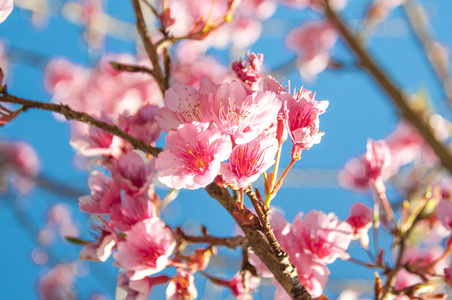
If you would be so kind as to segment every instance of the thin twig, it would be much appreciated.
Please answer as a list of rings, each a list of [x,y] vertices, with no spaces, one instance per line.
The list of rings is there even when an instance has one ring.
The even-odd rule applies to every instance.
[[[280,262],[274,254],[270,246],[261,234],[260,232],[241,226],[241,227],[247,238],[254,252],[273,274],[275,278],[293,299],[304,300],[312,300],[309,294],[306,290],[300,283],[297,274],[284,272],[281,268]],[[209,195],[216,200],[232,215],[236,206],[232,198],[227,189],[220,187],[214,183],[212,183],[205,188]]]
[[[448,99],[450,104],[452,104],[452,79],[448,69],[449,63],[447,59],[440,51],[446,52],[439,44],[439,43],[433,40],[429,31],[429,26],[426,14],[422,6],[413,2],[413,0],[406,0],[403,5],[406,14],[413,30],[419,42],[424,49],[424,53],[429,61],[431,66],[439,80],[442,83],[444,91]]]
[[[23,111],[32,108],[55,112],[64,116],[68,120],[76,120],[101,129],[106,132],[119,137],[130,143],[133,147],[151,155],[156,156],[162,151],[162,149],[150,146],[139,139],[135,138],[124,131],[115,126],[98,120],[85,113],[72,110],[68,105],[48,103],[24,99],[7,94],[2,94],[0,97],[0,102],[19,104],[23,106]]]
[[[187,243],[205,243],[211,246],[222,246],[226,247],[230,249],[235,249],[239,247],[244,246],[248,244],[248,240],[244,236],[226,237],[217,237],[209,235],[197,236],[184,233],[180,227],[176,227],[176,234]]]
[[[146,25],[140,5],[139,0],[132,0],[133,5],[136,18],[136,26],[144,45],[147,54],[152,63],[152,74],[159,85],[161,92],[162,90],[163,95],[169,87],[165,79],[160,65],[160,61],[159,56],[157,52],[157,48],[152,41],[148,31]]]
[[[367,71],[387,94],[404,118],[413,125],[431,147],[440,160],[442,165],[452,173],[452,156],[445,146],[437,139],[432,129],[408,103],[404,95],[377,64],[360,43],[353,32],[347,26],[338,14],[327,5],[326,12],[329,19],[334,22],[342,38],[355,55],[359,62],[359,65]]]

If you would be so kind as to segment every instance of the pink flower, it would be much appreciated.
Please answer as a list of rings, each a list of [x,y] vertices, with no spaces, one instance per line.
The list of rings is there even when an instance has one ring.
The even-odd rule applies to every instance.
[[[123,232],[130,230],[132,226],[140,221],[157,216],[155,213],[155,208],[153,203],[148,194],[134,196],[127,193],[122,195],[122,203],[115,204],[111,209],[111,213],[110,222],[111,226]]]
[[[287,99],[286,104],[285,112],[289,134],[294,144],[302,149],[309,149],[315,144],[319,144],[323,133],[319,131],[319,115],[324,113],[329,103],[328,101],[316,101],[310,90],[302,89],[292,97],[284,97]]]
[[[6,180],[6,182],[10,182],[20,193],[28,193],[34,186],[34,178],[38,175],[40,167],[39,159],[35,151],[31,146],[24,142],[0,141],[0,157],[2,173],[0,179],[0,181]]]
[[[301,75],[305,78],[312,79],[319,73],[326,69],[330,60],[330,52],[333,48],[338,38],[338,35],[332,23],[324,20],[317,20],[303,23],[303,25],[292,30],[287,36],[286,42],[289,48],[295,52],[299,58],[298,63]]]
[[[347,219],[346,222],[350,224],[353,230],[354,239],[359,238],[362,247],[367,249],[369,242],[369,237],[367,233],[372,225],[373,215],[373,211],[368,207],[361,203],[355,203],[350,209],[350,215]]]
[[[239,300],[253,300],[251,293],[256,291],[260,284],[260,280],[259,277],[252,276],[249,272],[245,272],[245,281],[247,284],[247,286],[244,285],[244,279],[240,272],[237,272],[230,281],[225,281],[225,286],[229,287],[233,295]]]
[[[162,271],[169,264],[168,256],[170,256],[175,246],[175,243],[171,229],[167,228],[165,223],[158,218],[150,218],[136,223],[126,234],[125,241],[119,242],[117,247],[118,252],[113,255],[118,266],[132,273],[129,280],[138,280]]]
[[[387,144],[384,140],[376,141],[369,139],[367,143],[367,151],[365,155],[365,167],[366,175],[369,179],[374,181],[381,180],[385,178],[384,174],[391,163],[391,157],[390,150]]]
[[[232,136],[236,144],[244,144],[254,139],[272,124],[276,119],[281,105],[280,101],[273,92],[253,92],[247,89],[241,83],[233,81],[232,83],[223,83],[218,89],[212,103],[212,108],[213,120],[216,126],[223,132]]]
[[[110,209],[112,205],[116,204],[121,202],[120,194],[120,190],[118,186],[109,178],[104,174],[98,171],[93,171],[88,181],[88,185],[91,191],[91,195],[79,197],[79,209],[84,212],[88,213],[97,214],[103,214],[110,213]]]
[[[103,226],[93,225],[95,241],[84,246],[79,255],[80,260],[88,260],[105,262],[109,258],[113,251],[116,246],[118,239],[116,232],[107,224],[105,220],[99,218]]]
[[[114,182],[122,189],[133,195],[141,195],[145,193],[151,184],[157,172],[154,165],[155,164],[155,160],[146,163],[140,155],[132,151],[129,151],[122,155],[117,159],[114,159],[111,164],[110,169]]]
[[[124,141],[118,137],[104,131],[96,127],[89,126],[86,133],[78,135],[73,135],[70,141],[71,146],[78,151],[78,153],[84,156],[90,157],[97,156],[107,156],[118,157],[122,152],[122,148],[124,144]],[[111,123],[111,122],[105,115],[102,119],[104,122]]]
[[[447,267],[449,268],[444,268],[445,280],[446,284],[448,284],[451,288],[452,286],[452,267]]]
[[[145,277],[142,279],[136,280],[132,280],[128,277],[127,273],[120,273],[117,277],[118,286],[126,293],[125,298],[120,298],[127,300],[146,300],[148,299],[154,285],[165,284],[170,278],[165,275],[161,275],[153,277]]]
[[[178,128],[181,124],[195,122],[211,122],[209,111],[210,107],[208,99],[217,90],[217,86],[205,77],[201,82],[199,90],[185,84],[177,83],[171,88],[166,91],[164,99],[165,106],[159,110],[159,114],[156,118],[156,120],[161,129],[167,132]]]
[[[12,11],[13,9],[13,0],[0,0],[0,23],[1,23],[6,20],[6,19]]]
[[[450,231],[452,231],[452,201],[447,201],[449,200],[442,199],[438,204],[436,207],[436,212],[439,219],[443,225],[445,227]]]
[[[265,134],[260,134],[257,138],[246,144],[238,145],[235,146],[229,159],[229,163],[222,163],[220,171],[226,182],[231,184],[238,188],[242,188],[246,187],[253,182],[274,163],[274,159],[278,148],[278,142],[273,135],[269,136]]]
[[[138,110],[135,115],[131,115],[121,114],[118,121],[119,127],[127,132],[134,137],[139,139],[148,144],[155,144],[155,142],[159,137],[161,132],[160,128],[157,124],[155,118],[158,114],[159,106],[147,104]]]
[[[38,288],[40,299],[46,300],[65,299],[76,299],[76,292],[74,288],[74,283],[76,275],[76,266],[73,264],[58,264],[42,276],[39,278]]]
[[[232,63],[232,70],[236,73],[238,78],[248,85],[252,90],[257,90],[259,82],[260,82],[263,76],[260,75],[261,69],[263,62],[263,54],[259,53],[257,56],[255,53],[248,53],[246,57],[245,61],[238,60]]]
[[[191,273],[180,270],[177,274],[173,277],[168,285],[166,292],[166,299],[169,300],[191,299],[195,299],[198,295],[196,287],[194,284],[194,278]]]
[[[296,240],[299,244],[299,248],[302,252],[309,253],[321,263],[324,264],[329,264],[334,262],[336,258],[347,259],[348,257],[347,249],[351,241],[353,230],[348,223],[339,221],[333,213],[327,215],[320,211],[310,211],[301,221],[301,212],[296,216],[293,222],[292,228],[296,237]]]
[[[195,189],[206,186],[214,180],[220,170],[220,163],[228,158],[232,150],[232,144],[229,136],[224,135],[216,128],[209,129],[209,124],[193,122],[185,124],[180,126],[177,131],[170,131],[166,139],[166,143],[165,150],[158,155],[156,162],[156,168],[162,171],[159,177],[161,182],[169,187],[177,189],[185,188],[190,189]]]

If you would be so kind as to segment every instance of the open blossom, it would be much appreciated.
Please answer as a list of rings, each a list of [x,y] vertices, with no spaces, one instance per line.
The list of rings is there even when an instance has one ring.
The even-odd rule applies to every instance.
[[[267,136],[266,134],[260,134],[257,138],[246,144],[238,145],[234,147],[228,163],[222,163],[220,171],[226,182],[231,184],[238,188],[242,188],[246,187],[255,180],[274,163],[274,159],[278,148],[278,143],[274,136],[274,135]]]
[[[346,222],[350,224],[352,228],[354,238],[357,239],[359,238],[362,247],[368,249],[369,240],[368,231],[372,225],[373,216],[373,212],[370,208],[365,205],[361,203],[355,203],[350,209],[350,215],[347,219]]]
[[[289,134],[294,144],[302,149],[309,149],[315,144],[319,144],[323,133],[319,131],[319,115],[324,113],[329,103],[328,101],[316,101],[310,90],[302,89],[292,97],[288,98],[286,105],[285,112]]]
[[[110,213],[110,209],[112,205],[116,204],[121,202],[120,191],[119,187],[108,177],[104,174],[98,171],[93,171],[90,176],[88,180],[88,185],[91,191],[91,195],[83,196],[79,198],[79,209],[84,212],[88,213],[97,214],[103,214]]]
[[[132,227],[126,234],[125,241],[119,242],[117,247],[118,252],[113,255],[119,267],[132,272],[130,279],[135,280],[143,279],[147,276],[160,272],[168,265],[168,258],[171,254],[175,246],[175,243],[172,232],[169,228],[167,228],[165,223],[158,218],[151,218],[139,222]]]
[[[196,189],[206,186],[214,180],[220,170],[220,163],[228,158],[232,150],[232,144],[229,136],[222,134],[218,129],[214,128],[209,129],[209,124],[193,122],[185,124],[180,126],[177,131],[170,131],[166,139],[166,146],[164,151],[158,155],[156,162],[156,168],[161,170],[159,178],[161,182],[169,187],[177,189],[185,188],[190,189]]]
[[[212,107],[212,116],[214,124],[223,132],[232,136],[236,144],[243,144],[249,142],[255,138],[272,124],[276,120],[281,104],[280,100],[276,97],[275,93],[269,91],[263,92],[253,92],[247,89],[241,83],[233,81],[232,83],[223,83],[218,89],[213,100]]]
[[[131,194],[138,195],[144,194],[151,184],[156,174],[155,164],[155,160],[146,163],[140,155],[132,151],[129,151],[122,155],[117,159],[114,159],[110,167],[112,178],[119,187]]]
[[[211,94],[215,93],[218,87],[206,77],[201,81],[199,90],[185,84],[176,83],[173,88],[168,89],[165,93],[164,101],[165,107],[160,108],[159,114],[156,118],[156,120],[161,129],[167,132],[177,129],[181,124],[195,122],[210,122],[210,115],[209,111],[210,107],[208,98],[213,96]]]
[[[304,216],[303,221],[301,218],[301,212],[296,216],[293,223],[293,230],[300,249],[305,252],[310,254],[323,264],[329,264],[334,262],[338,258],[347,259],[348,257],[347,249],[351,241],[353,231],[350,225],[346,222],[342,222],[332,213],[327,215],[320,211],[311,211]]]
[[[6,19],[12,11],[13,9],[13,0],[0,0],[0,23],[1,23],[6,20]]]

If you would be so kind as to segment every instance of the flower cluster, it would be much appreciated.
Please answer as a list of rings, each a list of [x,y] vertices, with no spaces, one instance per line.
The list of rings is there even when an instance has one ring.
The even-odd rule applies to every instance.
[[[264,77],[259,74],[262,55],[250,54],[247,62],[234,62],[233,67],[239,77],[244,82],[235,81],[218,85],[205,78],[201,81],[199,89],[183,84],[176,84],[165,93],[164,104],[156,118],[158,125],[167,133],[165,150],[156,159],[156,168],[162,171],[159,177],[160,181],[169,187],[179,189],[183,188],[192,189],[205,187],[220,175],[223,182],[235,188],[245,188],[253,182],[275,162],[275,156],[282,142],[282,137],[277,134],[277,130],[288,132],[295,146],[300,149],[308,149],[313,145],[319,143],[323,133],[319,132],[319,115],[323,113],[328,105],[328,101],[316,101],[310,91],[303,89],[292,95],[271,77]]]

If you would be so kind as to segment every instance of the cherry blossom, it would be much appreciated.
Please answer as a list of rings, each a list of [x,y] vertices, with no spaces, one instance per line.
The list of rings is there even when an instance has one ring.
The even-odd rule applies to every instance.
[[[310,90],[301,89],[292,97],[288,97],[286,103],[285,112],[289,134],[294,144],[302,149],[309,149],[315,144],[319,144],[323,133],[319,131],[319,115],[324,113],[329,103],[328,101],[316,101]]]
[[[130,230],[131,226],[141,221],[149,218],[156,217],[155,207],[149,194],[153,195],[155,193],[151,192],[143,195],[138,195],[134,196],[127,193],[122,195],[122,202],[115,205],[111,208],[111,213],[110,222],[111,226],[119,230],[124,232]]]
[[[373,211],[368,207],[361,203],[355,203],[350,209],[350,216],[347,218],[346,222],[350,224],[353,230],[353,234],[355,239],[360,239],[361,247],[367,249],[369,242],[369,237],[367,233],[372,225],[373,215]]]
[[[448,284],[451,288],[452,286],[452,267],[447,267],[449,268],[444,268],[445,280],[446,284]]]
[[[113,161],[110,167],[112,178],[119,187],[131,194],[136,195],[141,195],[145,193],[151,184],[156,174],[155,164],[155,160],[151,160],[150,162],[145,162],[139,154],[132,151],[129,151]]]
[[[166,146],[164,151],[158,155],[156,162],[156,168],[160,170],[159,180],[166,185],[172,188],[179,189],[184,188],[191,189],[195,189],[206,186],[214,180],[220,170],[220,163],[228,158],[232,150],[232,145],[229,136],[224,135],[216,128],[209,129],[209,124],[193,122],[185,124],[180,126],[177,131],[170,131],[166,139]]]
[[[255,53],[248,53],[244,61],[240,60],[232,62],[232,70],[236,73],[238,78],[242,81],[247,84],[249,88],[253,90],[257,90],[259,82],[260,82],[263,76],[260,74],[263,61],[263,54],[259,53],[257,56]]]
[[[315,259],[324,264],[330,264],[338,258],[347,259],[348,257],[347,249],[351,241],[353,229],[351,227],[347,222],[342,222],[332,213],[327,215],[320,211],[310,211],[301,220],[301,212],[296,216],[293,222],[292,228],[299,246],[300,252],[310,253]]]
[[[218,89],[213,100],[212,107],[213,121],[218,128],[223,132],[232,136],[236,144],[243,144],[249,142],[255,138],[272,124],[276,120],[278,112],[281,106],[281,103],[274,93],[269,91],[263,92],[253,92],[245,88],[241,83],[234,81],[230,83],[223,83]]]
[[[211,121],[209,109],[210,107],[208,98],[213,96],[211,94],[216,92],[217,86],[206,77],[201,81],[199,90],[185,84],[177,83],[171,88],[166,91],[164,99],[165,106],[159,110],[159,114],[156,118],[156,120],[161,129],[167,132],[178,128],[181,124],[193,122],[209,122]]]
[[[103,214],[110,213],[110,209],[112,205],[116,204],[121,202],[120,191],[119,187],[108,177],[104,174],[98,171],[93,171],[90,176],[88,180],[88,185],[91,191],[91,195],[83,196],[79,198],[79,209],[84,212],[88,213],[97,214]]]
[[[168,285],[166,292],[166,300],[192,299],[196,299],[198,295],[196,287],[194,283],[194,279],[193,274],[182,270],[179,270],[178,274],[173,277]]]
[[[111,227],[106,224],[106,221],[100,218],[101,222],[103,226],[95,225],[94,224],[93,228],[96,233],[92,233],[95,237],[95,241],[84,246],[79,255],[80,260],[89,260],[105,262],[111,255],[116,246],[118,239],[116,233]]]
[[[298,58],[297,63],[299,67],[300,73],[305,79],[313,79],[319,73],[326,69],[330,60],[330,52],[333,48],[338,38],[338,35],[332,23],[321,19],[323,20],[310,21],[303,23],[301,26],[294,29],[287,35],[286,41],[288,48],[296,52]]]
[[[273,135],[269,136],[265,134],[261,134],[257,138],[246,144],[235,146],[229,159],[229,163],[222,163],[220,171],[223,176],[225,181],[238,188],[242,188],[246,187],[253,182],[274,163],[274,160],[278,146],[277,141]]]
[[[134,225],[126,233],[125,241],[119,241],[117,248],[117,252],[113,255],[117,265],[126,270],[131,272],[130,280],[138,280],[162,271],[167,266],[169,262],[168,258],[171,254],[175,246],[173,235],[171,230],[167,228],[165,223],[158,218],[150,218],[145,220],[140,221]]]
[[[137,280],[131,280],[127,274],[123,272],[118,275],[117,279],[118,287],[122,289],[126,294],[125,300],[148,300],[149,296],[152,291],[153,286],[166,283],[170,279],[167,275],[162,275],[151,277],[145,277],[141,279]]]

